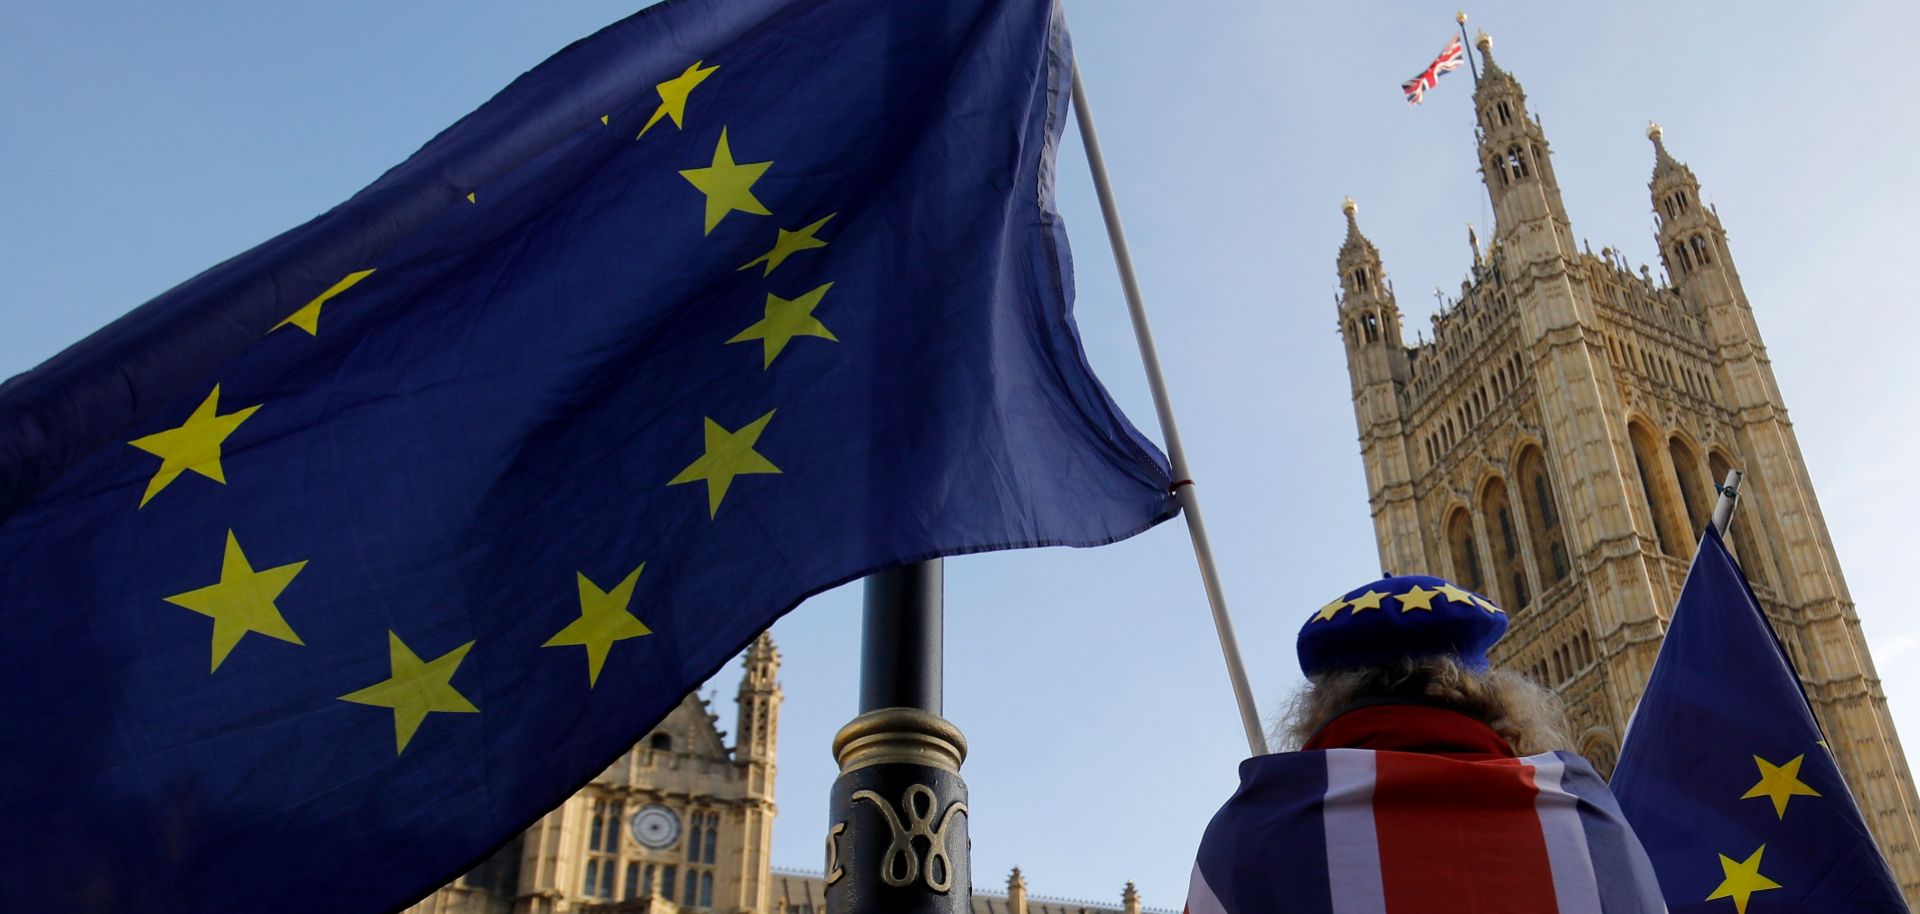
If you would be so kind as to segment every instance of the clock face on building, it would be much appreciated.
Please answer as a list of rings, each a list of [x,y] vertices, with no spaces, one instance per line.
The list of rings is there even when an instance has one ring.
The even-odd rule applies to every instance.
[[[634,814],[630,821],[630,829],[635,839],[643,846],[657,850],[671,847],[679,837],[681,825],[678,815],[667,807],[657,804],[649,804]]]

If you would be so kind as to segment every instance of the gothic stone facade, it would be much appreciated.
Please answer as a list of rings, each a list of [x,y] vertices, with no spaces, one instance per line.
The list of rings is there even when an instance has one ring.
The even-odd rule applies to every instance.
[[[661,723],[591,782],[478,867],[406,911],[411,914],[826,914],[824,874],[773,870],[770,865],[778,727],[782,695],[777,677],[781,657],[765,634],[748,650],[738,694],[737,740],[730,750],[706,702],[691,694]],[[1023,876],[1015,869],[1005,894],[973,893],[974,914],[1174,914],[1145,908],[1129,882],[1118,905],[1029,897]],[[669,812],[679,828],[661,830],[662,810]],[[653,823],[651,830],[636,824],[637,815]]]
[[[1433,317],[1433,341],[1405,346],[1399,310],[1375,246],[1361,234],[1348,200],[1346,239],[1339,252],[1339,327],[1346,349],[1368,493],[1383,567],[1402,573],[1430,570],[1488,595],[1510,610],[1513,626],[1495,660],[1556,689],[1568,703],[1580,752],[1610,774],[1626,721],[1646,683],[1695,543],[1716,502],[1714,483],[1734,467],[1747,474],[1730,544],[1797,668],[1843,772],[1910,900],[1920,900],[1920,847],[1916,846],[1914,786],[1805,464],[1717,212],[1703,203],[1695,174],[1668,154],[1657,126],[1648,130],[1656,154],[1650,189],[1665,277],[1630,269],[1617,253],[1576,247],[1541,123],[1529,117],[1521,85],[1492,61],[1490,40],[1480,37],[1485,70],[1474,95],[1479,161],[1497,225],[1487,253],[1473,238],[1473,262],[1459,298]]]
[[[411,908],[407,914],[630,914],[677,914],[682,911],[775,912],[769,854],[774,815],[775,760],[781,693],[776,677],[781,658],[764,634],[748,651],[738,693],[737,741],[729,750],[705,701],[690,694],[661,724],[592,781],[478,867]],[[644,844],[634,818],[646,809],[655,821],[666,811],[677,828],[656,823]]]

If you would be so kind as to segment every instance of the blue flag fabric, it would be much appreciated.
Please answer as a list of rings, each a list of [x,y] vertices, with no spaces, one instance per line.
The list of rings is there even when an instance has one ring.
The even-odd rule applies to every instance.
[[[1698,548],[1645,693],[1631,723],[1611,786],[1653,862],[1670,910],[1676,914],[1764,914],[1790,911],[1805,914],[1866,914],[1908,910],[1836,766],[1793,671],[1738,566],[1710,525]]]
[[[1114,406],[1087,365],[1070,315],[1071,271],[1051,178],[1070,83],[1068,41],[1050,0],[679,0],[648,9],[558,53],[343,205],[181,285],[0,389],[0,888],[0,911],[382,911],[421,897],[568,796],[779,616],[809,595],[890,565],[986,549],[1111,543],[1173,515],[1166,461]]]

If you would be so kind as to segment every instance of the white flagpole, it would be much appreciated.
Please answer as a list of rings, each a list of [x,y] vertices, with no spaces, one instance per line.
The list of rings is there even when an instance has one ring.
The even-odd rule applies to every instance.
[[[1266,754],[1268,749],[1235,635],[1159,362],[1156,349],[1076,60],[1072,72],[1072,101],[1091,172],[1161,428],[1173,478],[1172,489],[1185,518],[1249,746],[1254,756]]]
[[[1735,469],[1729,469],[1726,479],[1719,489],[1719,497],[1712,516],[1712,523],[1718,533],[1724,538],[1728,532],[1733,511],[1736,505],[1743,476],[1742,471]]]

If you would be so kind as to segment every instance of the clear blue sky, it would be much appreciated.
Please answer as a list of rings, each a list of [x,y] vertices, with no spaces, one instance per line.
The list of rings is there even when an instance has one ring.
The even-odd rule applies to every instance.
[[[1069,0],[1068,10],[1257,692],[1269,707],[1297,680],[1291,637],[1304,613],[1378,573],[1332,299],[1341,195],[1352,194],[1399,290],[1408,328],[1425,327],[1436,285],[1456,291],[1468,261],[1464,224],[1487,225],[1487,203],[1473,166],[1468,74],[1451,74],[1420,109],[1408,109],[1397,89],[1451,34],[1453,7],[1382,0],[1313,4]],[[1920,7],[1912,2],[1804,4],[1582,4],[1493,2],[1469,10],[1542,115],[1577,234],[1653,262],[1645,121],[1661,120],[1671,151],[1694,167],[1726,225],[1898,721],[1920,735],[1920,628],[1903,571],[1920,551],[1920,482],[1909,468],[1920,412],[1912,369],[1917,126],[1909,73]],[[550,52],[638,8],[633,0],[532,4],[487,0],[319,3],[66,1],[18,10],[0,40],[0,346],[0,377],[22,371],[175,283],[341,201]],[[995,888],[1017,863],[1037,893],[1113,899],[1130,878],[1153,906],[1179,907],[1200,828],[1232,787],[1244,747],[1182,526],[1174,522],[1116,547],[966,557],[948,562],[947,714],[970,735],[975,882]],[[820,867],[832,733],[854,710],[858,587],[820,596],[777,625],[786,691],[774,864]],[[1153,421],[1077,141],[1068,143],[1060,194],[1076,248],[1080,319],[1096,368],[1143,428]],[[714,680],[728,727],[735,669]]]

